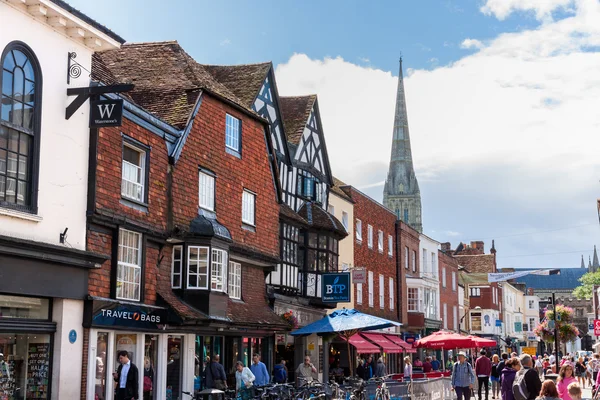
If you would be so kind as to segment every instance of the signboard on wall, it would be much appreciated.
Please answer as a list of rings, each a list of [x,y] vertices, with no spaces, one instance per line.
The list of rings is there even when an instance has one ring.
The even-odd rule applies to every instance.
[[[29,345],[27,365],[27,377],[26,398],[33,400],[48,399],[49,368],[49,343],[30,343]]]
[[[322,289],[322,301],[325,303],[350,302],[350,273],[331,273],[321,275]]]
[[[367,279],[366,276],[367,274],[366,269],[362,268],[356,268],[352,270],[352,282],[358,284],[365,284]]]
[[[515,322],[514,324],[515,328],[515,332],[522,332],[523,328],[522,327],[522,322]]]
[[[596,336],[600,336],[600,320],[594,320],[594,335]]]
[[[90,316],[84,318],[84,321],[90,321],[92,326],[116,326],[156,330],[161,329],[167,322],[167,309],[160,307],[151,307],[144,305],[138,305],[122,304],[116,301],[99,300],[87,301],[84,314]]]
[[[522,347],[522,352],[526,354],[528,354],[532,356],[535,356],[537,351],[537,347]]]

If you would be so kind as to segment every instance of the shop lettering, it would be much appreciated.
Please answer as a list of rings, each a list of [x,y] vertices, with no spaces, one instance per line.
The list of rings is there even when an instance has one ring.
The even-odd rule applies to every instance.
[[[119,319],[139,321],[143,322],[147,322],[160,323],[160,316],[156,315],[148,315],[144,313],[139,312],[117,311],[102,309],[102,316],[105,317]]]
[[[339,284],[338,285],[339,277],[335,277],[333,284],[331,285],[326,284],[326,294],[341,294],[345,292],[346,286],[347,285]]]

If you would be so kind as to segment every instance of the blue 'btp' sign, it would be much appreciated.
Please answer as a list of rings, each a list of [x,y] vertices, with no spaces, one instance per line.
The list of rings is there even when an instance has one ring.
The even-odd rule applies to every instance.
[[[322,289],[322,301],[325,303],[350,302],[350,273],[331,273],[321,275]]]

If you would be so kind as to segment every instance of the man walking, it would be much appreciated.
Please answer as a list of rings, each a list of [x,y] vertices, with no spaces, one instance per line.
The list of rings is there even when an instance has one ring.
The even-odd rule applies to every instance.
[[[253,356],[253,364],[249,367],[255,378],[254,384],[257,386],[264,386],[269,384],[270,378],[265,364],[260,361],[260,355],[255,353]]]
[[[480,357],[476,359],[475,366],[475,372],[477,376],[478,384],[478,396],[479,400],[482,400],[482,387],[485,387],[485,400],[488,400],[489,394],[489,377],[491,373],[492,367],[490,359],[486,355],[486,351],[481,349],[480,353]]]
[[[206,388],[210,389],[215,388],[213,389],[223,390],[227,389],[226,374],[223,365],[220,364],[220,355],[216,354],[213,358],[213,361],[208,363],[206,367],[206,376],[205,380]]]
[[[527,400],[535,400],[538,396],[540,392],[542,384],[538,374],[533,368],[533,364],[531,356],[527,354],[523,354],[520,358],[521,365],[522,365],[525,372],[519,371],[518,374],[525,373],[524,379],[526,386],[528,394]],[[517,379],[515,377],[515,382]]]
[[[317,379],[317,370],[311,362],[310,356],[305,356],[304,363],[299,365],[296,371],[296,376],[298,380],[299,385],[303,385],[304,383],[308,383],[313,381]]]
[[[139,376],[138,369],[129,359],[127,351],[122,350],[118,352],[118,360],[120,364],[117,370],[113,375],[115,382],[117,382],[117,387],[115,399],[118,400],[138,400],[139,396],[139,383],[138,385]]]
[[[431,363],[433,371],[439,371],[441,366],[440,361],[438,361],[435,355],[434,356],[433,354]]]
[[[471,391],[475,382],[475,374],[470,364],[466,362],[466,354],[463,352],[458,352],[458,359],[459,361],[454,364],[452,371],[451,382],[452,390],[456,390],[457,400],[470,400]]]

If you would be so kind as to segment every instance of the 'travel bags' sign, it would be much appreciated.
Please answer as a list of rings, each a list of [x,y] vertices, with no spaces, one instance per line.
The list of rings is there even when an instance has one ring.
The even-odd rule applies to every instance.
[[[167,310],[163,308],[153,307],[142,305],[121,304],[115,301],[93,300],[87,306],[90,314],[91,325],[96,326],[117,326],[133,328],[148,329],[156,330],[167,323]]]
[[[89,102],[91,106],[90,115],[90,128],[98,128],[114,126],[121,126],[122,122],[123,106],[123,99],[111,99],[109,100],[98,100]]]
[[[321,276],[322,286],[322,301],[325,303],[350,302],[350,273],[332,273],[330,274],[324,274]]]

